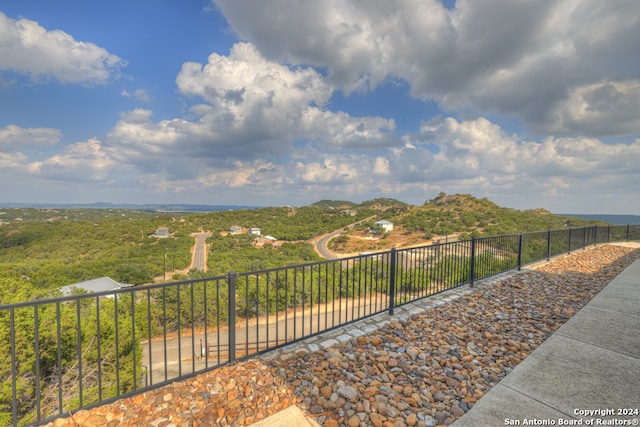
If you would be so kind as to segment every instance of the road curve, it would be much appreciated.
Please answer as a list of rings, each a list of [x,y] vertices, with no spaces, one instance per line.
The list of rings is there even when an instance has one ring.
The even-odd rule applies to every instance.
[[[315,249],[318,254],[322,257],[328,259],[337,259],[341,257],[337,256],[328,249],[327,245],[330,240],[340,235],[347,229],[357,225],[375,218],[375,215],[356,222],[345,227],[330,233],[323,235],[314,242]]]

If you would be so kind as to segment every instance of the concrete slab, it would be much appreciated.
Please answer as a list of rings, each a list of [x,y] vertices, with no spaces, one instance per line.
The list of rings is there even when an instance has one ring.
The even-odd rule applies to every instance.
[[[301,409],[295,406],[290,406],[290,407],[279,412],[269,417],[251,425],[251,427],[321,427],[314,419],[305,416]]]
[[[551,419],[556,420],[560,418],[568,418],[565,414],[556,410],[549,406],[528,397],[515,390],[505,387],[500,383],[495,386],[473,407],[471,412],[459,419],[454,423],[455,427],[484,427],[498,425],[510,425],[510,420],[514,421],[512,425],[516,425],[517,421],[522,422],[525,418],[524,413],[528,419],[534,418],[539,419]]]
[[[556,334],[601,347],[624,354],[640,358],[640,340],[631,337],[639,333],[640,317],[635,315],[612,310],[594,305],[588,305],[575,315],[572,320],[559,328]],[[612,335],[611,330],[620,332]]]
[[[633,292],[622,289],[611,289],[605,292],[604,290],[599,294],[590,302],[589,306],[597,307],[605,309],[614,310],[631,315],[640,316],[640,292]],[[640,282],[636,286],[640,287]]]
[[[570,420],[561,425],[569,425],[571,419],[599,421],[617,419],[630,424],[591,424],[596,425],[638,425],[640,415],[621,416],[613,411],[626,408],[640,408],[640,261],[636,261],[617,277],[586,306],[559,329],[478,402],[470,411],[454,423],[454,427],[513,425],[560,425],[560,420]],[[612,410],[599,415],[585,415],[575,411],[601,410]],[[534,423],[545,420],[554,421],[548,424]],[[525,420],[534,420],[532,424],[525,424]]]
[[[568,416],[572,416],[576,408],[605,408],[640,407],[640,359],[621,354],[598,346],[555,334],[528,357],[521,364],[502,380],[500,384],[520,392],[537,401],[554,408]],[[530,410],[521,416],[532,416]]]

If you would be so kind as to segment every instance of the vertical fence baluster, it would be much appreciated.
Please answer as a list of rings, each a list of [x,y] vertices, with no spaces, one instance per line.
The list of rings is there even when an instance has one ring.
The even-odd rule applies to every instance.
[[[519,233],[518,242],[518,248],[517,267],[518,271],[521,271],[522,263],[523,243],[523,233]]]
[[[76,301],[76,315],[77,337],[77,355],[78,359],[79,393],[79,407],[83,407],[83,382],[82,359],[82,339],[81,322],[80,301],[80,297]]]
[[[475,276],[476,262],[475,258],[476,250],[476,238],[472,236],[471,240],[470,267],[470,286],[473,287],[475,282]]]
[[[57,348],[57,369],[58,379],[58,414],[63,414],[63,401],[62,378],[62,359],[61,336],[61,324],[60,305],[60,301],[57,301],[56,306],[56,326]]]
[[[36,373],[35,377],[36,399],[36,421],[41,421],[41,407],[40,384],[40,350],[39,346],[40,342],[39,331],[39,317],[38,306],[34,306],[34,337],[35,351]]]
[[[395,306],[395,290],[396,282],[395,278],[396,264],[395,266],[396,260],[396,249],[392,248],[390,252],[390,262],[389,285],[389,315],[393,315]]]
[[[194,284],[192,281],[190,285],[191,309],[191,331],[192,333],[191,338],[192,360],[192,372],[195,372],[195,363],[196,359],[195,346],[195,324],[196,320],[195,318],[196,314],[194,308],[195,308],[194,295]]]
[[[234,271],[230,271],[228,275],[228,282],[229,286],[228,297],[228,315],[229,319],[228,332],[228,345],[229,349],[228,360],[232,364],[236,359],[236,288],[237,275]]]
[[[16,348],[15,325],[15,310],[11,308],[10,313],[10,352],[11,362],[12,396],[12,419],[14,426],[17,426],[18,421],[17,392],[17,371]],[[61,384],[60,387],[61,390]]]
[[[96,296],[96,327],[97,349],[97,353],[98,385],[99,401],[103,401],[102,378],[102,367],[101,344],[101,332],[100,309],[100,298]]]

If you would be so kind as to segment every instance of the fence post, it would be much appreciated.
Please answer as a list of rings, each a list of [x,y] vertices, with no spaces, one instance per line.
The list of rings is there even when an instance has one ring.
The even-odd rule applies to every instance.
[[[518,265],[518,271],[521,271],[522,261],[523,241],[523,233],[519,233],[518,252],[518,257],[517,261]]]
[[[471,257],[470,272],[471,278],[470,283],[470,287],[474,287],[475,275],[475,255],[476,243],[476,239],[473,235],[471,238]]]
[[[596,224],[594,227],[594,246],[598,245],[597,244],[598,234],[598,227]]]
[[[630,224],[627,224],[626,233],[626,241],[628,242],[630,239]]]
[[[390,265],[390,272],[389,293],[389,315],[393,315],[395,306],[395,292],[396,270],[396,249],[392,248],[390,252],[390,258],[391,256]]]
[[[232,269],[228,275],[228,281],[229,285],[228,294],[228,317],[229,321],[228,330],[228,359],[229,363],[233,363],[236,358],[236,287],[237,275]]]
[[[551,231],[549,228],[548,232],[547,243],[547,261],[551,260],[550,259],[551,253]]]
[[[570,226],[569,230],[568,243],[568,253],[572,252],[571,251],[571,245],[572,233],[572,229]]]
[[[611,227],[612,226],[608,225],[607,230],[607,243],[610,243],[610,233]]]
[[[587,227],[583,227],[583,247],[581,248],[585,249],[587,245],[587,233],[588,229]]]

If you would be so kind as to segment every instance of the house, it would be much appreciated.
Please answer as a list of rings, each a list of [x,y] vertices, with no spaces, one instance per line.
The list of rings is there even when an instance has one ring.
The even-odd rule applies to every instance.
[[[340,212],[341,215],[356,216],[357,214],[357,210],[346,209],[341,211]]]
[[[169,237],[169,231],[168,227],[160,227],[156,230],[155,235],[155,237],[161,238],[165,238]]]
[[[383,229],[385,232],[389,232],[393,230],[393,223],[385,220],[381,220],[374,223],[375,227]]]
[[[132,287],[133,285],[129,284],[119,283],[108,277],[100,277],[102,278],[93,279],[62,287],[61,291],[63,295],[70,295],[75,293],[75,291],[80,291],[86,293],[113,291],[124,288]]]
[[[248,233],[246,234],[251,235],[253,235],[260,236],[261,232],[261,229],[256,227],[250,227]]]
[[[229,228],[229,233],[233,235],[241,234],[243,230],[243,228],[237,225],[234,225]]]

